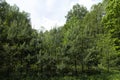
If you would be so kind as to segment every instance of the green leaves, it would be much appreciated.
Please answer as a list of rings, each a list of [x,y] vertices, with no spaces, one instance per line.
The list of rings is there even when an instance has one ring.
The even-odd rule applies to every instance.
[[[87,10],[85,7],[78,4],[74,5],[73,7],[68,13],[66,17],[67,20],[65,21],[68,21],[72,19],[72,18],[76,18],[80,20],[82,20],[88,11]]]

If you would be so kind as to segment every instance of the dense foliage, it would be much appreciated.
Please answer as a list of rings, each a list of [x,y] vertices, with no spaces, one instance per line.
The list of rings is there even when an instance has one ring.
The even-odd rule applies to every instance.
[[[32,29],[29,14],[25,12],[20,12],[18,7],[14,5],[15,6],[10,6],[8,3],[3,0],[0,0],[0,80],[56,80],[119,80],[120,70],[120,1],[118,0],[105,0],[101,3],[92,6],[90,11],[88,11],[85,7],[78,4],[74,5],[72,9],[70,10],[66,16],[66,22],[64,26],[58,28],[54,28],[49,31],[45,31],[45,32]]]

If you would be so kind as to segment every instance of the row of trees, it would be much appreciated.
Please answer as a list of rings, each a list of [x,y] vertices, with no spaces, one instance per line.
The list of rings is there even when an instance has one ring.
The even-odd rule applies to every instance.
[[[3,80],[13,80],[34,79],[38,80],[41,78],[46,78],[56,76],[74,75],[78,75],[82,73],[91,74],[103,71],[103,70],[107,70],[108,72],[112,70],[119,70],[120,66],[120,16],[119,18],[120,12],[120,1],[118,0],[104,0],[103,2],[96,5],[93,5],[90,11],[88,11],[85,7],[78,4],[74,5],[73,7],[68,13],[66,17],[66,22],[64,26],[58,28],[54,28],[49,31],[42,32],[42,31],[39,32],[31,28],[31,24],[29,16],[29,14],[25,12],[20,12],[18,7],[16,6],[11,6],[7,3],[5,1],[1,0],[0,3],[0,78]]]

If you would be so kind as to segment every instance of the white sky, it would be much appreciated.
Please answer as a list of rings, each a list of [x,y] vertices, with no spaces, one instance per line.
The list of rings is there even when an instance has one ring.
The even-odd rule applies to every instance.
[[[30,13],[30,15],[32,26],[33,28],[38,30],[42,29],[41,27],[42,25],[45,29],[46,30],[50,30],[52,28],[56,26],[60,26],[64,25],[65,21],[65,16],[66,16],[68,11],[71,9],[74,4],[78,3],[83,5],[87,7],[88,10],[90,10],[90,8],[92,5],[102,1],[103,0],[6,0],[9,4],[13,5],[16,4],[20,9],[20,11],[24,11]]]

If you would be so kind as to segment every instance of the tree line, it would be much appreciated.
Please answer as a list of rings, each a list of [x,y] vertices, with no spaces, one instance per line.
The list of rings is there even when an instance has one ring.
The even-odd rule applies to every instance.
[[[32,28],[29,14],[25,12],[20,12],[18,7],[16,5],[12,6],[9,5],[6,1],[2,0],[0,0],[0,79],[3,80],[33,80],[31,79],[39,80],[48,79],[49,77],[60,76],[74,76],[82,74],[87,74],[87,75],[99,73],[106,71],[109,72],[115,70],[120,71],[120,15],[120,1],[118,0],[104,0],[100,3],[96,4],[92,6],[90,11],[87,10],[87,8],[81,5],[77,4],[73,6],[73,7],[68,13],[65,17],[66,17],[66,23],[62,26],[58,28],[54,28],[49,31],[38,31]]]

